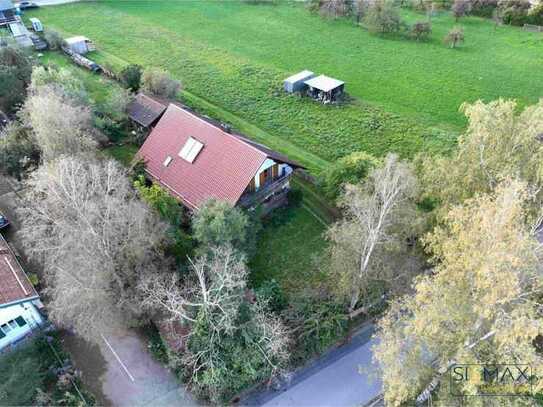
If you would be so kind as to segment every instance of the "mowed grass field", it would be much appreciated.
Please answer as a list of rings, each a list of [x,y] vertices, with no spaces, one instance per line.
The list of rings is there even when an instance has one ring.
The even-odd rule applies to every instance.
[[[518,99],[521,105],[536,102],[541,95],[543,72],[540,68],[543,43],[541,35],[506,26],[495,29],[492,21],[476,18],[464,18],[459,24],[465,28],[466,44],[458,49],[449,49],[442,44],[442,38],[455,22],[447,13],[433,17],[433,34],[428,42],[373,36],[349,20],[330,21],[311,14],[299,3],[281,2],[275,5],[249,4],[232,1],[101,1],[42,8],[27,14],[41,18],[46,27],[57,29],[66,34],[82,34],[91,38],[98,46],[97,60],[119,66],[129,63],[163,67],[183,82],[187,98],[197,98],[245,121],[274,137],[270,144],[286,153],[307,152],[306,164],[315,172],[321,171],[327,163],[353,151],[363,150],[379,156],[391,150],[409,158],[419,151],[447,151],[466,123],[458,108],[465,101],[490,100],[502,97]],[[322,106],[310,100],[282,93],[282,79],[302,69],[307,69],[342,79],[354,101],[345,106]],[[402,12],[409,22],[426,17],[409,12]],[[309,159],[310,153],[319,159]]]

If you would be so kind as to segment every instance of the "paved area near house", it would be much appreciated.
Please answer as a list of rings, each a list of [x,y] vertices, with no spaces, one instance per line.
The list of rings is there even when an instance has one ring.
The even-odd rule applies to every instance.
[[[103,336],[101,346],[91,345],[76,335],[64,334],[62,340],[63,346],[70,354],[77,369],[81,371],[83,382],[96,397],[98,405],[129,406],[196,406],[197,403],[169,370],[153,359],[146,348],[146,340],[134,330],[129,330],[110,336]],[[2,233],[16,252],[19,246],[16,231],[20,225],[16,215],[16,210],[21,203],[21,185],[14,180],[0,175],[0,212],[4,213],[11,221],[11,226]],[[24,261],[27,270],[31,267]],[[19,249],[18,254],[22,254]]]
[[[328,406],[332,407],[361,406],[371,401],[382,392],[382,382],[376,378],[372,377],[376,367],[372,363],[372,355],[371,348],[375,342],[371,337],[374,330],[372,324],[363,328],[354,335],[350,343],[334,350],[324,356],[309,366],[296,373],[292,381],[284,388],[277,391],[270,391],[254,396],[241,402],[245,405],[259,405],[271,407],[303,406],[320,407]]]
[[[114,336],[103,337],[103,342],[100,347],[102,355],[105,357],[107,365],[105,374],[101,377],[103,393],[114,406],[197,406],[196,402],[177,381],[173,374],[152,358],[146,348],[144,340],[134,331],[119,332]]]

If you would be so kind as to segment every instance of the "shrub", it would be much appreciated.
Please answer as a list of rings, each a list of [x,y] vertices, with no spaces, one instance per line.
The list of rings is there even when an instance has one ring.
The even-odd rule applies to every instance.
[[[294,301],[291,307],[284,312],[284,316],[289,326],[297,332],[295,339],[296,340],[294,357],[294,362],[302,362],[306,360],[310,357],[323,352],[345,335],[348,327],[348,319],[344,307],[328,298],[318,298],[318,296],[308,295]]]
[[[24,173],[38,165],[40,157],[39,149],[34,139],[28,130],[17,122],[9,124],[0,134],[0,171],[4,172],[9,175],[14,176],[20,179],[23,177]]]
[[[89,98],[86,89],[82,80],[74,74],[72,70],[65,68],[59,68],[56,66],[51,65],[46,67],[42,66],[35,67],[32,71],[30,88],[31,93],[36,93],[41,87],[48,86],[63,93],[78,103],[84,105],[89,104]]]
[[[345,183],[355,184],[366,177],[369,171],[379,165],[379,160],[372,156],[364,152],[354,152],[338,160],[326,174],[323,180],[323,189],[326,195],[330,199],[335,200],[339,195]]]
[[[363,21],[370,33],[384,34],[389,33],[394,33],[399,31],[401,26],[401,20],[397,10],[389,0],[377,0],[370,5],[365,16],[364,16]]]
[[[518,26],[522,26],[523,24],[527,23],[528,19],[528,13],[531,7],[530,2],[523,0],[500,0],[498,4],[503,21],[506,24]]]
[[[137,175],[133,185],[143,200],[159,213],[159,215],[171,225],[167,231],[170,243],[166,249],[167,253],[176,258],[179,262],[183,262],[186,258],[186,256],[191,254],[194,247],[192,239],[182,228],[185,216],[185,209],[180,203],[163,188],[154,182],[148,185],[143,174],[144,163],[140,160],[134,166],[132,170]]]
[[[193,237],[201,246],[201,250],[205,251],[211,247],[229,244],[238,251],[245,253],[250,257],[254,253],[256,244],[256,235],[260,229],[260,225],[257,219],[250,219],[247,214],[237,207],[232,206],[229,202],[212,199],[210,199],[200,207],[199,211],[193,216],[192,223]]]
[[[129,90],[115,86],[110,89],[108,94],[107,99],[103,106],[103,112],[112,119],[118,122],[122,122],[127,120],[128,105],[133,101],[134,97],[130,90]]]
[[[172,99],[176,97],[181,88],[181,83],[178,81],[170,77],[168,73],[159,68],[150,68],[143,73],[143,89],[158,96]]]
[[[428,38],[431,33],[431,24],[428,22],[423,22],[419,21],[410,26],[409,32],[409,36],[417,41],[424,40],[428,39]]]
[[[140,65],[131,64],[122,69],[120,75],[120,79],[124,86],[130,90],[135,93],[139,91],[141,84],[143,69]]]
[[[443,42],[448,45],[452,48],[456,48],[459,44],[464,42],[464,32],[462,28],[460,27],[453,27],[444,38]]]
[[[471,14],[480,17],[491,18],[498,6],[498,0],[471,0]]]
[[[269,309],[273,312],[278,313],[285,309],[288,304],[287,299],[280,284],[274,279],[264,281],[255,291],[256,296],[259,302],[263,303],[268,305]]]
[[[61,34],[56,31],[52,30],[47,30],[44,35],[46,41],[50,49],[53,50],[61,49],[63,45],[64,41],[62,36],[61,35]]]
[[[0,47],[0,110],[11,112],[15,111],[20,103],[23,102],[26,94],[26,88],[29,84],[31,80],[32,66],[32,62],[26,53],[19,48],[9,47]]]
[[[455,0],[453,5],[452,6],[451,10],[454,17],[457,22],[460,18],[465,16],[469,14],[471,11],[471,1],[469,0]]]
[[[527,18],[527,22],[528,24],[539,25],[543,25],[543,3],[540,3],[532,9],[530,11]]]

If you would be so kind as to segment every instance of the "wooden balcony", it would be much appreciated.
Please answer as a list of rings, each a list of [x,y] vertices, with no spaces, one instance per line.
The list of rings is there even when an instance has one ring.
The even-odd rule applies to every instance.
[[[285,174],[267,183],[254,192],[247,192],[242,196],[238,202],[239,205],[243,207],[248,208],[264,202],[273,196],[279,195],[288,191],[288,185],[290,178],[290,174]]]

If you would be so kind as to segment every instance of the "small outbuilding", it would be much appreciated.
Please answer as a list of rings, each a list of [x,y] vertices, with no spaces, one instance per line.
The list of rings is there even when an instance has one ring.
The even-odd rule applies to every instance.
[[[30,18],[29,20],[31,24],[32,28],[35,32],[43,32],[43,25],[39,19],[37,18]]]
[[[128,105],[128,115],[131,120],[139,126],[146,129],[154,127],[166,110],[169,104],[143,93],[139,93],[132,102]]]
[[[65,40],[65,46],[71,51],[78,54],[83,55],[89,52],[97,50],[92,41],[86,37],[82,36],[75,36]]]
[[[314,73],[308,70],[304,70],[284,80],[284,89],[287,93],[291,93],[299,91],[303,91],[307,86],[304,82],[314,77],[315,75]]]
[[[337,100],[337,98],[343,94],[345,82],[324,75],[320,75],[320,76],[307,80],[304,82],[308,87],[308,91],[309,95],[318,100],[324,103],[329,103]]]

